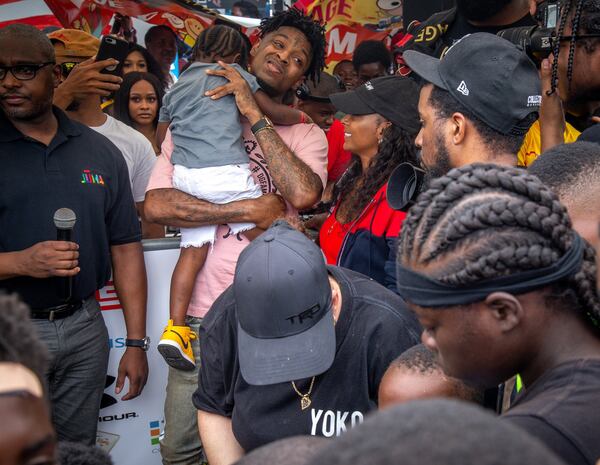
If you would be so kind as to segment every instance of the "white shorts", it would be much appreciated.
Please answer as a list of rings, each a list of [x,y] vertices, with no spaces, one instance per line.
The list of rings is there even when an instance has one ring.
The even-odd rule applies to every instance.
[[[222,204],[245,199],[254,199],[261,196],[262,192],[259,186],[255,184],[248,164],[228,165],[195,169],[185,167],[181,165],[175,165],[173,175],[173,187],[203,200],[217,204]],[[211,225],[195,228],[181,228],[181,247],[200,247],[207,243],[214,244],[218,225]],[[237,234],[255,227],[254,223],[235,223],[229,225],[232,234]]]

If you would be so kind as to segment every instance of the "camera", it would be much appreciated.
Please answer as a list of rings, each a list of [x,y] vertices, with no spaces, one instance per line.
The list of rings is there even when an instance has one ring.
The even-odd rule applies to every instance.
[[[555,35],[555,29],[559,22],[560,14],[560,1],[555,0],[553,1],[544,1],[537,6],[537,11],[535,17],[539,25],[511,28],[499,31],[497,35],[520,47],[535,63],[540,64],[542,60],[548,57],[552,51],[552,39]]]

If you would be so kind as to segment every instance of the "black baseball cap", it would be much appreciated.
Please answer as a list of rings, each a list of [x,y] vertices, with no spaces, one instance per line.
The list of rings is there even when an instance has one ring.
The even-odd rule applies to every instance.
[[[404,61],[415,73],[434,85],[447,91],[458,101],[489,126],[502,134],[508,134],[516,129],[525,132],[530,128],[521,128],[518,123],[532,113],[538,113],[541,101],[541,84],[536,67],[523,50],[505,39],[489,33],[476,33],[466,36],[452,46],[440,60],[417,51],[406,51],[403,55]]]
[[[411,79],[399,76],[384,76],[366,82],[361,86],[352,91],[341,93],[332,94],[330,98],[332,102],[339,111],[352,115],[380,114],[395,125],[411,133],[417,133],[420,128],[418,109],[419,89],[416,83]]]
[[[319,375],[329,369],[335,357],[336,343],[332,306],[332,293],[326,266],[322,252],[312,241],[284,221],[277,221],[266,231],[247,246],[238,258],[233,285],[238,325],[238,354],[241,373],[246,382],[252,385],[266,385],[292,381]]]

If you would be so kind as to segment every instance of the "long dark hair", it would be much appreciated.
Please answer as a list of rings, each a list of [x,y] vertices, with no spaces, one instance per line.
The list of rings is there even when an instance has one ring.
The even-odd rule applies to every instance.
[[[169,83],[167,78],[161,69],[159,65],[152,55],[150,54],[146,48],[138,44],[130,43],[127,57],[132,53],[138,51],[143,57],[147,64],[147,72],[153,74],[159,81],[163,90],[167,89]]]
[[[158,79],[153,74],[144,72],[132,72],[125,75],[120,88],[115,94],[114,111],[115,118],[130,126],[135,128],[134,124],[129,112],[129,101],[132,87],[139,81],[147,81],[152,85],[157,96],[157,113],[152,123],[156,127],[158,123],[158,115],[162,104],[162,100],[164,96],[164,91]]]
[[[406,162],[416,164],[416,156],[417,150],[414,144],[414,134],[410,134],[405,130],[393,124],[384,130],[383,137],[376,155],[371,162],[367,170],[363,172],[360,159],[354,154],[350,166],[335,186],[333,195],[334,203],[342,199],[350,204],[346,207],[350,221],[356,219],[376,193],[388,180],[393,170],[400,164]]]

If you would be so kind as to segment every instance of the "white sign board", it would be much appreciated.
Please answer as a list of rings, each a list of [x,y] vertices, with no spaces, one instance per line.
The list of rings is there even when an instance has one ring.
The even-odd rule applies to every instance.
[[[159,437],[164,430],[164,416],[163,411],[168,370],[167,365],[156,349],[156,345],[168,320],[170,279],[179,254],[179,248],[167,250],[145,251],[144,255],[148,280],[147,332],[151,339],[151,346],[148,352],[149,378],[141,395],[136,399],[125,401],[119,400],[129,390],[127,381],[121,394],[115,396],[115,383],[120,359],[124,352],[126,334],[123,313],[111,281],[96,294],[109,332],[110,354],[106,386],[99,417],[97,445],[110,453],[115,464],[142,465],[160,465]]]

